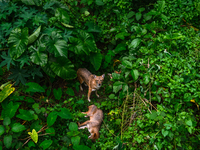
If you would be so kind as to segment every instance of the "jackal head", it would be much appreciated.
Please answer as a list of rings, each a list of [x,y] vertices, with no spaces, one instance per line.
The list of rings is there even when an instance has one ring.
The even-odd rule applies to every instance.
[[[97,87],[100,88],[104,79],[105,75],[104,73],[103,75],[99,76],[94,75],[94,77]]]

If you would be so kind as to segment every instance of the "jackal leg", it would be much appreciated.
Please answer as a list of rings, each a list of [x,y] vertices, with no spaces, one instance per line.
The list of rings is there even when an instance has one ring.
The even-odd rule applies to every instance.
[[[97,95],[97,89],[95,92],[97,97],[99,97],[98,93]]]

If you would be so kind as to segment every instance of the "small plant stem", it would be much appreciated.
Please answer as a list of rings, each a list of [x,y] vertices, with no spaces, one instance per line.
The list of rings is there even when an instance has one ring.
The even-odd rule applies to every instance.
[[[121,141],[122,139],[123,132],[123,128],[124,116],[125,112],[126,104],[127,101],[129,96],[128,97],[128,92],[127,90],[127,95],[125,101],[122,114],[122,118],[121,131]]]

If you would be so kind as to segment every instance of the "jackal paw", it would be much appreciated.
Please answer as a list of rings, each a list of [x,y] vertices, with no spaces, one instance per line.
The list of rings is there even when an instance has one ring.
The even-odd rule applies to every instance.
[[[92,100],[88,99],[89,102],[92,102],[90,101]]]
[[[96,95],[99,99],[99,95],[97,94]]]

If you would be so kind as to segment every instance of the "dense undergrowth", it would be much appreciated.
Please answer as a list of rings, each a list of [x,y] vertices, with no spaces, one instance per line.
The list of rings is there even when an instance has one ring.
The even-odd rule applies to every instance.
[[[155,1],[92,0],[16,0],[8,1],[0,0],[0,7],[0,81],[1,85],[0,90],[0,149],[70,149],[81,150],[90,149],[95,150],[124,149],[128,150],[141,149],[192,149],[198,149],[200,137],[199,105],[200,101],[200,74],[199,70],[200,42],[199,22],[200,4],[199,0],[175,0]],[[79,84],[76,78],[76,70],[83,66],[98,76],[104,72],[107,76],[99,92],[100,98],[92,94],[90,103],[86,100],[87,90],[83,92],[79,91]],[[104,119],[100,131],[100,138],[94,143],[88,139],[89,134],[88,130],[78,130],[77,122],[82,122],[86,120],[80,112],[87,111],[87,106],[94,104],[104,112]],[[111,73],[110,77],[106,74]]]

